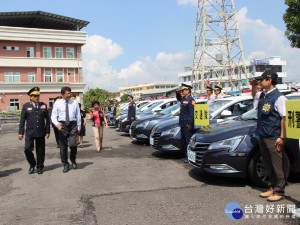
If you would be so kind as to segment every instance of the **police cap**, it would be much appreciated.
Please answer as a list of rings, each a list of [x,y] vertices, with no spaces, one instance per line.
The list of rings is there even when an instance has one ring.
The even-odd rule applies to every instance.
[[[40,88],[38,87],[34,87],[32,88],[28,91],[27,95],[31,96],[32,95],[40,95]]]
[[[213,89],[211,86],[207,86],[207,91],[210,91],[208,90],[212,91]]]
[[[181,90],[191,90],[192,88],[192,86],[182,83],[181,88]]]
[[[214,86],[214,90],[220,90],[221,92],[222,88],[220,86],[216,85]]]

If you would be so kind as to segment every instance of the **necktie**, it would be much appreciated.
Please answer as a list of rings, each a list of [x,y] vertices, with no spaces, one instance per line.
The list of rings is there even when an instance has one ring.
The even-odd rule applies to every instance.
[[[38,103],[36,103],[35,106],[36,109],[38,109]]]
[[[66,125],[69,125],[70,120],[69,119],[69,112],[68,101],[66,101],[66,120],[65,118]]]

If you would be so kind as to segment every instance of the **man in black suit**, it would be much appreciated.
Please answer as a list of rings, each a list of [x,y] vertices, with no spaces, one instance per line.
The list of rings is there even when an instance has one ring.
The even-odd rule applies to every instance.
[[[30,97],[31,102],[28,102],[24,104],[22,109],[19,127],[19,133],[18,137],[21,141],[23,138],[24,134],[25,120],[26,122],[25,150],[25,155],[30,165],[29,174],[33,174],[36,165],[38,174],[42,174],[43,173],[45,154],[45,135],[48,139],[50,135],[50,123],[49,116],[46,104],[39,101],[40,94],[40,90],[38,87],[34,87],[27,93]],[[36,147],[36,155],[37,161],[35,160],[33,152],[34,148],[34,140]]]

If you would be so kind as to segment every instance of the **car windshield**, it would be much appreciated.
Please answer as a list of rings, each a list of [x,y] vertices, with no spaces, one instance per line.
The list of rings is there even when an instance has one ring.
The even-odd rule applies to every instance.
[[[154,104],[144,111],[142,112],[151,112],[152,108],[153,109],[162,103],[164,102],[162,101],[158,101],[158,102]]]
[[[253,120],[253,119],[257,120],[257,110],[255,109],[253,109],[243,114],[241,118],[243,120]]]
[[[165,109],[160,112],[161,114],[165,115],[169,114],[174,111],[180,107],[180,104],[176,103],[176,104]]]
[[[152,104],[152,102],[147,102],[147,103],[141,106],[137,109],[137,112],[142,111],[140,110],[144,109],[148,107],[148,105]]]
[[[209,114],[213,113],[214,112],[222,107],[232,101],[233,100],[219,100],[210,104],[209,105]]]

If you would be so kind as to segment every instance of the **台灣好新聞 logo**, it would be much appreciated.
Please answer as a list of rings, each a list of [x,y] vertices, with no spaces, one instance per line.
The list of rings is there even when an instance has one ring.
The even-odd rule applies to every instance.
[[[231,202],[227,204],[225,208],[225,214],[228,218],[233,219],[239,219],[243,217],[243,212],[241,207],[238,203],[234,202]]]

